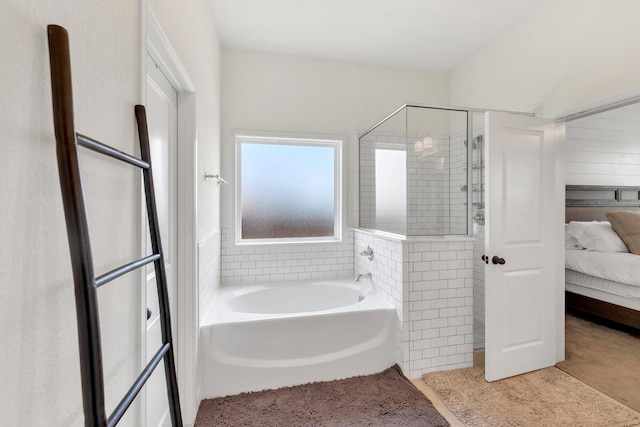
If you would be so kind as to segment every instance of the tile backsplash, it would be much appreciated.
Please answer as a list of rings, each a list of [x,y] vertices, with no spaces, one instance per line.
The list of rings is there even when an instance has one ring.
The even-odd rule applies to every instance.
[[[198,272],[199,294],[199,311],[200,319],[203,319],[210,306],[213,302],[215,295],[220,286],[221,268],[220,257],[221,235],[219,230],[198,243]]]
[[[344,232],[345,236],[342,242],[311,245],[300,245],[238,246],[234,245],[231,230],[223,227],[222,232],[221,253],[222,271],[221,280],[223,285],[232,284],[279,281],[319,279],[333,279],[350,277],[353,273],[353,232],[350,228]]]

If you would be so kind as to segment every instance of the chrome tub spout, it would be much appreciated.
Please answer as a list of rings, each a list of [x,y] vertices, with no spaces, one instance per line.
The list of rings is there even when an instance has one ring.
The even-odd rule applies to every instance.
[[[370,272],[365,273],[357,274],[354,279],[357,282],[359,282],[361,278],[365,278],[371,280],[372,278],[372,273]]]

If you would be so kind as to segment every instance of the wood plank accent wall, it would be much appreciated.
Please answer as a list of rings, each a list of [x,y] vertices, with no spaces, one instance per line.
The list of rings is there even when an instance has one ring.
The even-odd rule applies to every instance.
[[[621,185],[625,186],[640,185],[640,104],[634,104],[580,119],[568,122],[566,130],[566,185]]]

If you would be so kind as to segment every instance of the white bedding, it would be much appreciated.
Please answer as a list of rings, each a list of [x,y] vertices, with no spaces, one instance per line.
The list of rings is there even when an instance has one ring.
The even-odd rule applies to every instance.
[[[606,253],[583,250],[566,250],[565,259],[566,268],[604,279],[640,287],[640,256],[628,253]]]
[[[640,287],[600,278],[582,273],[569,269],[565,269],[565,290],[581,295],[640,311]]]

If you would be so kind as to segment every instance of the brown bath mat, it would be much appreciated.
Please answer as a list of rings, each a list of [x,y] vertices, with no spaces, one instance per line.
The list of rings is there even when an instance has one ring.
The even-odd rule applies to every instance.
[[[394,366],[378,374],[350,378],[342,380],[323,382],[212,399],[202,401],[198,412],[195,427],[232,426],[402,426],[406,427],[421,426],[443,427],[450,425],[420,391],[415,388],[407,378],[403,376],[398,366]]]

